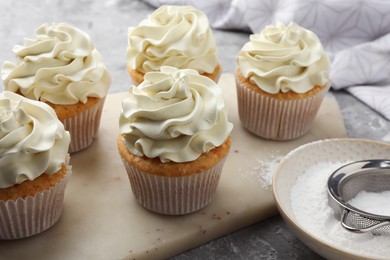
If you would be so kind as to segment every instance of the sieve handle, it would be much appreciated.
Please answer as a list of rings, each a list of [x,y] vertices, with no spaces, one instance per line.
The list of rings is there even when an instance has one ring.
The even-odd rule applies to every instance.
[[[347,217],[350,212],[350,210],[346,209],[344,209],[342,214],[341,221],[342,227],[349,231],[357,233],[362,233],[369,232],[381,227],[388,225],[390,225],[390,221],[383,221],[378,223],[374,223],[364,228],[359,228],[353,227],[348,224],[347,223]]]

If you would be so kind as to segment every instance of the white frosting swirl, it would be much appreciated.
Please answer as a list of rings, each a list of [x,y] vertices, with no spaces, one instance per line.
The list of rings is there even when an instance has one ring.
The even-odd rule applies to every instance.
[[[13,50],[17,58],[16,64],[9,62],[4,63],[1,74],[6,90],[14,92],[19,91],[25,96],[31,99],[51,102],[51,103],[63,105],[81,102],[86,103],[89,97],[95,97],[102,98],[106,95],[111,82],[111,77],[103,63],[102,57],[94,47],[88,35],[84,32],[68,24],[61,23],[51,25],[45,24],[39,27],[35,32],[36,39],[25,39],[24,46],[16,45]]]
[[[238,61],[239,68],[244,77],[249,79],[253,83],[263,90],[269,93],[274,94],[281,92],[293,91],[297,93],[304,93],[310,90],[316,86],[323,86],[327,84],[330,67],[330,61],[318,37],[312,32],[299,26],[295,23],[291,23],[287,26],[280,23],[274,26],[268,26],[258,34],[254,34],[250,36],[250,41],[244,45],[239,54]]]
[[[196,160],[199,156],[224,143],[232,131],[232,124],[228,122],[222,92],[215,82],[193,70],[185,69],[181,70],[173,67],[162,67],[160,72],[150,72],[145,74],[145,81],[137,87],[133,86],[130,90],[135,99],[125,99],[119,123],[121,133],[125,135],[125,144],[132,153],[138,156],[145,156],[151,158],[159,157],[162,162],[172,161],[177,162],[184,162]]]
[[[70,139],[69,133],[65,130],[63,125],[58,119],[53,109],[45,103],[28,99],[11,92],[6,91],[0,94],[0,188],[6,188],[22,182],[26,180],[33,180],[44,173],[48,174],[52,174],[59,171],[67,156]]]
[[[218,65],[216,54],[216,45],[214,41],[207,17],[203,12],[190,6],[162,6],[151,14],[136,27],[129,27],[128,39],[127,58],[129,68],[145,73],[152,71],[159,71],[161,66],[170,66],[185,69],[194,69],[201,73],[212,73]]]

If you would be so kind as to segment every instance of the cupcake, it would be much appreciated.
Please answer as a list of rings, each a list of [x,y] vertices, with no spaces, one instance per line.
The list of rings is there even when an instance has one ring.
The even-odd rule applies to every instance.
[[[39,27],[35,32],[36,39],[26,39],[23,46],[17,45],[13,49],[17,59],[15,63],[5,62],[1,73],[5,90],[15,92],[31,99],[45,102],[54,109],[57,115],[71,135],[70,153],[84,149],[90,145],[98,132],[103,104],[111,82],[111,78],[98,51],[94,47],[88,35],[84,32],[68,24],[60,23],[50,25],[45,24]]]
[[[217,49],[207,17],[203,12],[190,6],[161,6],[151,14],[136,27],[130,27],[128,35],[127,62],[128,71],[135,84],[140,84],[144,79],[145,72],[159,71],[162,66],[170,66],[182,69],[191,69],[196,70],[201,74],[217,81],[220,75],[221,67],[216,55]]]
[[[236,80],[239,116],[243,126],[252,133],[265,139],[286,140],[297,138],[308,132],[322,102],[330,86],[328,76],[330,68],[330,61],[320,42],[319,38],[312,32],[291,22],[288,26],[279,23],[274,26],[270,25],[264,28],[260,33],[251,35],[249,42],[244,45],[238,56],[238,66],[236,70]]]
[[[128,174],[133,193],[137,201],[144,207],[152,211],[163,214],[176,215],[186,214],[201,209],[210,203],[216,190],[224,163],[231,145],[230,135],[232,128],[232,124],[228,122],[224,100],[220,89],[215,82],[191,69],[180,69],[164,66],[157,72],[149,72],[145,74],[145,80],[137,87],[133,86],[129,89],[133,97],[124,100],[119,122],[120,126],[120,134],[117,141],[119,152]]]
[[[25,98],[17,94],[6,91],[0,94],[0,229],[0,240],[25,238],[40,233],[49,228],[56,223],[62,212],[64,194],[67,182],[71,174],[71,169],[68,163],[69,158],[68,151],[70,140],[70,135],[64,128],[63,124],[59,121],[53,109],[45,103]]]

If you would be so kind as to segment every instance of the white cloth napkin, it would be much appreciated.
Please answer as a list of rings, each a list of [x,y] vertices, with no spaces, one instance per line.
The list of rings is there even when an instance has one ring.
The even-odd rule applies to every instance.
[[[344,89],[390,120],[390,0],[353,0],[349,1],[329,0],[143,0],[154,6],[167,5],[191,5],[205,12],[209,19],[211,26],[216,28],[245,30],[254,33],[260,32],[265,25],[274,24],[278,21],[288,24],[291,20],[316,33],[321,40],[332,61],[332,66],[330,77],[333,89]]]

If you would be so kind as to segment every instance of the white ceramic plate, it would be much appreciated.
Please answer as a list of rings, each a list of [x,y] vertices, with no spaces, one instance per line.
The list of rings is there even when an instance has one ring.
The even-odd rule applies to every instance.
[[[290,198],[291,198],[291,189],[295,184],[298,177],[304,173],[310,167],[322,162],[330,162],[351,161],[380,158],[390,158],[390,145],[383,143],[368,140],[343,138],[345,139],[330,139],[313,142],[302,146],[288,153],[280,163],[274,175],[273,184],[273,191],[277,207],[283,218],[292,231],[301,241],[318,254],[328,259],[366,259],[370,256],[355,253],[347,250],[336,244],[331,244],[321,239],[304,228],[293,214]]]

